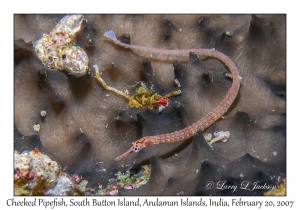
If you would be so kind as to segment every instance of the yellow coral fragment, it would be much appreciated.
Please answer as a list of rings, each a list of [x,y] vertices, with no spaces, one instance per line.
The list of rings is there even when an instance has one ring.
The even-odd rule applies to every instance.
[[[101,74],[97,65],[92,65],[95,69],[95,76],[105,89],[113,92],[128,99],[129,100],[128,105],[128,107],[133,108],[142,109],[146,108],[151,109],[159,109],[160,113],[163,108],[164,108],[168,106],[170,100],[175,96],[177,96],[181,94],[181,90],[171,91],[173,92],[163,95],[163,96],[153,91],[151,87],[150,91],[147,86],[142,82],[141,81],[141,86],[137,88],[135,92],[136,92],[135,95],[129,95],[126,91],[126,93],[115,88],[108,86],[105,82],[101,77]],[[181,86],[178,80],[176,78],[175,83],[178,88],[182,87]]]
[[[284,178],[277,188],[273,189],[270,190],[264,193],[264,196],[286,196],[286,178]]]

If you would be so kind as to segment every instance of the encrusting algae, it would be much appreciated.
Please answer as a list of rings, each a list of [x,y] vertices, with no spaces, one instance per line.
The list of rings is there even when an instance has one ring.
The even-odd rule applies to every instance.
[[[83,179],[82,177],[76,174],[70,175],[63,171],[59,165],[49,157],[41,152],[37,148],[31,151],[25,151],[21,153],[15,150],[14,179],[14,196],[34,196],[41,195],[43,196],[48,195],[55,196],[86,195],[90,195],[91,189],[87,188],[88,181]],[[108,186],[104,189],[100,186],[98,191],[96,191],[94,195],[119,195],[118,191],[120,188],[131,189],[138,188],[147,183],[150,177],[150,167],[146,165],[142,167],[141,173],[132,176],[128,170],[125,174],[119,171],[115,176],[117,177],[109,180]]]
[[[17,197],[17,195],[54,195],[58,196],[71,195],[84,195],[85,191],[86,191],[85,187],[88,181],[79,179],[77,175],[69,175],[61,170],[61,169],[57,163],[49,158],[48,156],[42,153],[37,149],[37,148],[31,151],[25,151],[20,154],[18,151],[15,151],[14,178],[14,193]]]
[[[100,185],[100,190],[95,194],[98,195],[106,195],[115,196],[119,195],[119,191],[117,191],[121,188],[128,189],[132,189],[139,188],[144,185],[148,182],[151,174],[151,169],[148,165],[144,165],[143,167],[142,165],[141,173],[139,173],[135,175],[130,174],[129,170],[125,173],[120,172],[120,171],[115,174],[117,178],[110,179],[108,184],[106,188],[104,190]]]
[[[279,179],[279,183],[277,187],[278,188],[272,189],[264,193],[264,196],[286,196],[286,178],[282,178],[281,177],[277,178]]]
[[[56,69],[62,71],[66,71],[76,76],[85,76],[88,70],[88,65],[89,59],[85,51],[79,46],[75,46],[75,42],[76,34],[80,31],[82,23],[84,19],[84,15],[68,15],[63,17],[55,27],[49,34],[45,34],[38,40],[34,43],[34,47],[35,51],[42,62],[46,66],[51,69]]]

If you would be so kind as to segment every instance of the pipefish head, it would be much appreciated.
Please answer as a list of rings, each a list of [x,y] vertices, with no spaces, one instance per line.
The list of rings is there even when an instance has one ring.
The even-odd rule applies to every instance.
[[[136,153],[138,153],[143,147],[143,145],[139,142],[133,142],[131,146],[131,150]]]
[[[133,142],[131,146],[131,150],[137,153],[138,152],[145,147],[152,145],[153,143],[151,139],[151,137],[147,136],[145,137],[144,137],[138,140]]]

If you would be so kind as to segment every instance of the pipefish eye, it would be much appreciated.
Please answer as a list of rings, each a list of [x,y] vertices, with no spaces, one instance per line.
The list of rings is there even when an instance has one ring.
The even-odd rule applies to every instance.
[[[138,144],[132,143],[132,147],[134,151],[134,152],[138,152],[139,151],[139,147],[136,145]]]
[[[135,153],[136,151],[137,153],[140,149],[136,146],[134,148]]]

